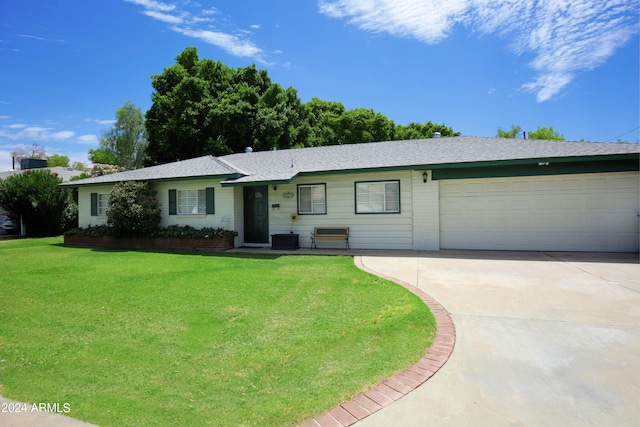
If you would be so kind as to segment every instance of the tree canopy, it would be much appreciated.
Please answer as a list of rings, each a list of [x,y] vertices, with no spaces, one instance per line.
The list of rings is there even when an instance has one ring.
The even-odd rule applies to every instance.
[[[100,149],[89,149],[89,158],[93,163],[108,164],[119,166],[129,169],[134,169],[143,166],[144,157],[147,146],[147,140],[143,113],[131,102],[128,101],[116,111],[116,122],[112,128],[104,132],[100,142]]]
[[[500,138],[517,138],[521,133],[522,128],[518,125],[512,125],[511,129],[509,130],[503,130],[500,126],[497,130],[497,134],[496,136]]]
[[[53,155],[49,156],[47,156],[47,163],[48,167],[54,167],[58,166],[65,167],[69,167],[70,158],[67,156],[62,155],[55,153]]]
[[[258,70],[255,66],[233,69],[209,59],[199,60],[196,47],[187,47],[176,59],[176,64],[165,69],[163,73],[152,77],[152,84],[155,91],[152,96],[153,103],[147,114],[146,128],[149,136],[149,144],[147,152],[147,164],[162,163],[208,154],[219,155],[242,151],[247,146],[252,146],[257,150],[292,147],[305,141],[303,114],[304,110],[294,88],[283,89],[280,85],[272,83],[266,71]]]
[[[145,163],[150,165],[207,155],[221,155],[244,151],[245,147],[250,146],[256,151],[402,139],[429,138],[435,130],[443,136],[456,136],[460,134],[445,125],[411,123],[406,126],[399,126],[382,114],[366,108],[347,110],[342,103],[314,98],[306,104],[302,103],[295,89],[291,87],[286,89],[270,80],[267,72],[252,66],[234,69],[209,59],[200,60],[195,47],[188,47],[176,57],[176,63],[159,74],[152,76],[152,105],[146,116],[146,128],[149,141]],[[110,163],[104,157],[102,163]]]
[[[564,136],[558,132],[552,127],[540,127],[535,131],[526,133],[526,138],[530,139],[541,140],[564,140]],[[517,138],[521,133],[522,128],[518,125],[512,125],[511,130],[504,130],[499,127],[497,131],[497,137],[502,138]],[[523,138],[525,135],[523,132]]]
[[[538,127],[537,131],[529,132],[528,135],[528,139],[551,140],[564,140],[564,136],[558,132],[552,127]]]

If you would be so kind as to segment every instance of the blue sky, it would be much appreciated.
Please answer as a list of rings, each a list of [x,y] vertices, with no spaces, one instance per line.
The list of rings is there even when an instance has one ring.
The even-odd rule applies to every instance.
[[[570,140],[603,141],[640,140],[638,0],[255,0],[251,1],[131,0],[0,0],[0,172],[11,167],[10,152],[37,144],[46,148],[48,154],[59,153],[87,163],[87,150],[98,147],[101,134],[113,124],[116,110],[129,100],[145,112],[151,105],[151,76],[162,72],[186,46],[197,46],[200,58],[212,58],[234,68],[254,64],[268,71],[272,81],[295,88],[304,103],[314,97],[343,103],[348,108],[366,107],[382,113],[399,124],[429,121],[446,124],[464,135],[495,136],[498,126],[507,129],[516,124],[531,132],[539,126],[552,126]]]

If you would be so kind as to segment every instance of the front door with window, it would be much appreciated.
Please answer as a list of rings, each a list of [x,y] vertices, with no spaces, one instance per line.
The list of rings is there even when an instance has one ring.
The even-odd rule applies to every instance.
[[[268,217],[268,186],[253,186],[244,188],[244,219],[245,243],[269,243]]]

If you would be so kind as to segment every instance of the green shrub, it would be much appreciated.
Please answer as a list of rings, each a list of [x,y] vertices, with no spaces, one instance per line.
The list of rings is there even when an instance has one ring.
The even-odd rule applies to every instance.
[[[158,202],[154,192],[147,183],[130,181],[115,184],[111,192],[109,198],[109,204],[107,210],[107,223],[111,228],[114,236],[118,237],[123,236],[144,236],[149,235],[157,229],[160,223],[160,213],[158,209]]]
[[[176,238],[187,239],[191,238],[214,239],[231,236],[235,236],[239,233],[221,228],[217,228],[208,227],[199,229],[189,226],[183,226],[174,225],[164,228],[160,228],[142,237],[163,238]],[[106,225],[101,225],[97,226],[89,226],[85,228],[77,228],[67,231],[64,235],[71,236],[80,236],[95,237],[114,236],[113,227]]]
[[[74,205],[70,190],[58,187],[62,180],[58,175],[47,169],[37,169],[24,171],[0,181],[0,205],[14,215],[21,218],[25,225],[29,235],[38,236],[50,236],[59,234],[64,229],[65,223],[70,222],[77,213],[77,209]]]

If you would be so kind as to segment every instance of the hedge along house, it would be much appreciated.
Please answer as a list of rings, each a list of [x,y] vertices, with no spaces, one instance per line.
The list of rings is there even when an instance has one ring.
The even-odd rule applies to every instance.
[[[315,226],[348,226],[351,248],[432,250],[456,249],[637,252],[639,248],[639,181],[640,145],[628,143],[600,143],[463,137],[394,141],[234,154],[218,157],[208,156],[62,184],[79,189],[79,225],[83,227],[105,223],[108,195],[115,182],[131,180],[149,181],[157,192],[163,225],[190,225],[196,227],[220,227],[238,232],[235,246],[270,246],[271,235],[292,232],[299,234],[301,246],[309,247]],[[322,247],[344,247],[344,243],[326,241]],[[289,217],[293,213],[298,214],[298,221],[292,224]]]

